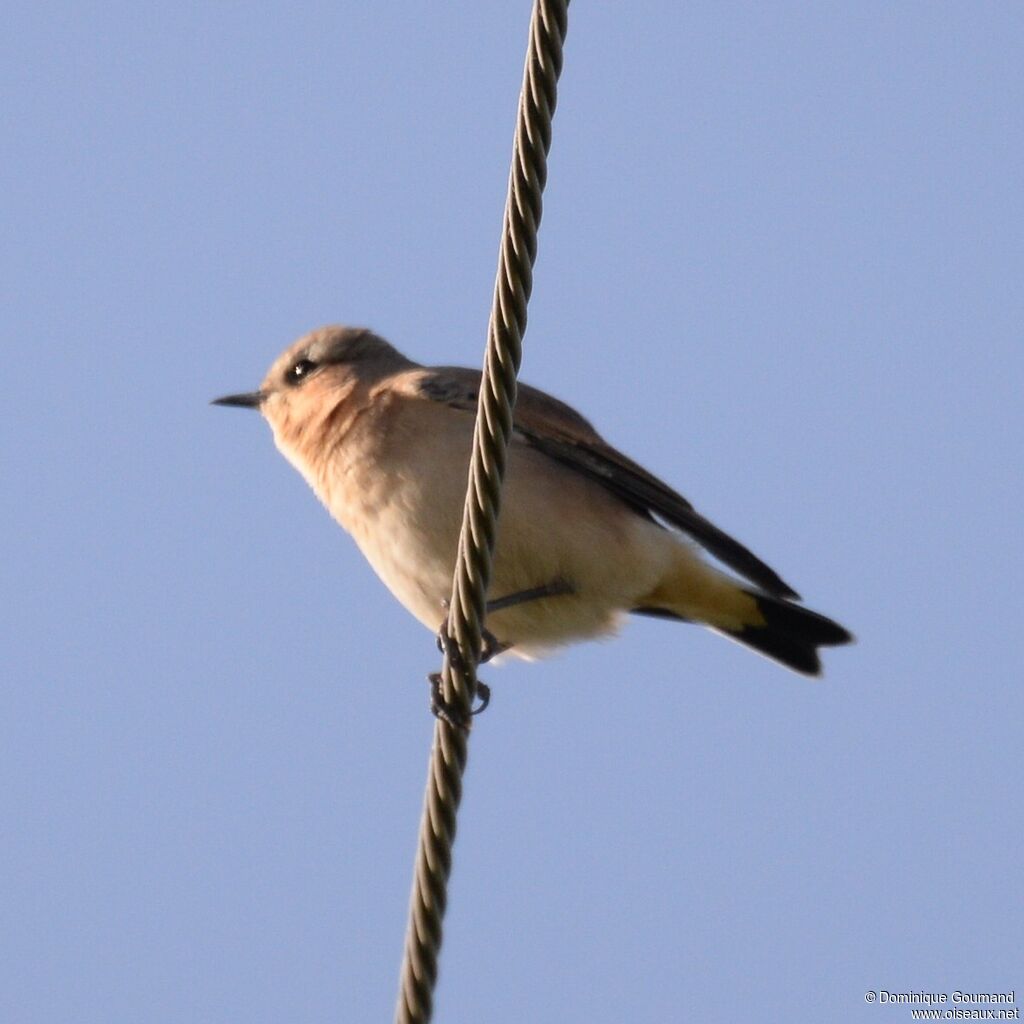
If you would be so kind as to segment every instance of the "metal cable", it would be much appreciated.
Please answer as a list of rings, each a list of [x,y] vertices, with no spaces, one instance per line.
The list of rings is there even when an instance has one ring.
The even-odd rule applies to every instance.
[[[526,326],[547,162],[567,20],[568,1],[535,0],[514,142],[499,257],[460,539],[447,627],[462,657],[445,657],[442,678],[442,696],[458,718],[467,720],[476,687],[476,677],[509,437],[511,433],[522,339]],[[456,821],[467,757],[468,732],[438,718],[435,727],[420,832],[396,1014],[396,1024],[426,1024],[431,1018]]]

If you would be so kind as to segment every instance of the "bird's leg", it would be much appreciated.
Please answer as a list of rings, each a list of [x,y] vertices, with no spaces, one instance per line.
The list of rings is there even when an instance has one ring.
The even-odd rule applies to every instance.
[[[530,601],[575,593],[575,588],[564,579],[558,578],[549,583],[510,594],[487,602],[485,613],[489,614]],[[427,677],[431,685],[431,713],[456,727],[468,730],[469,722],[444,699],[441,690],[441,673],[433,673]],[[449,663],[460,668],[464,667],[464,658],[460,647],[448,630],[448,601],[444,600],[445,615],[437,635],[438,650],[447,657]],[[500,642],[487,628],[481,627],[481,648],[478,665],[486,664],[494,657],[508,650],[513,645]],[[490,688],[477,679],[475,697],[480,699],[479,706],[470,710],[469,715],[474,716],[486,709],[490,700]]]
[[[540,586],[512,593],[488,602],[485,608],[488,614],[531,601],[554,596],[561,596],[575,593],[575,588],[565,580],[557,577],[555,580]]]

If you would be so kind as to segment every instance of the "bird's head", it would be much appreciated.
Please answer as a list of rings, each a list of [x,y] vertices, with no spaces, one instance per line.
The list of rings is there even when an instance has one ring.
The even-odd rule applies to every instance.
[[[347,419],[345,409],[353,410],[379,380],[414,365],[387,342],[367,329],[334,325],[317,329],[298,339],[275,360],[258,391],[224,396],[213,400],[213,404],[259,410],[271,425],[276,443],[290,458],[323,439],[323,432],[334,427],[341,429]]]

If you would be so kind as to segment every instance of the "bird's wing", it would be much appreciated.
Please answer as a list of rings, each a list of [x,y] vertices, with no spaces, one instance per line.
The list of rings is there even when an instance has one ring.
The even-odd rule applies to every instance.
[[[642,467],[605,442],[589,422],[569,406],[535,388],[520,383],[514,417],[514,430],[529,444],[551,458],[596,481],[639,513],[657,517],[684,532],[719,560],[772,595],[799,600],[799,595],[751,551],[699,514],[691,503]],[[417,370],[410,373],[412,389],[424,397],[475,414],[481,375],[476,370],[442,367]]]

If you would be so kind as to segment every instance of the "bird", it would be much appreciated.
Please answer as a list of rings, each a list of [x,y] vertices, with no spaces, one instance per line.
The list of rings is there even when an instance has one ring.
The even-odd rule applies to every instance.
[[[614,634],[629,614],[700,624],[806,676],[821,675],[820,648],[850,643],[853,635],[834,620],[801,606],[798,593],[747,548],[714,525],[677,492],[605,441],[587,419],[563,402],[535,388],[520,383],[507,459],[485,622],[489,650],[533,660],[567,644]],[[458,544],[481,376],[478,370],[417,364],[368,328],[332,325],[311,331],[290,345],[274,362],[258,390],[215,398],[212,404],[258,410],[269,423],[277,448],[305,479],[339,525],[350,534],[378,576],[411,614],[436,634],[444,629]]]

